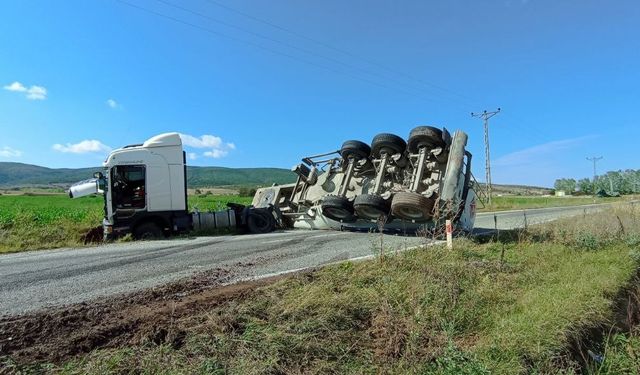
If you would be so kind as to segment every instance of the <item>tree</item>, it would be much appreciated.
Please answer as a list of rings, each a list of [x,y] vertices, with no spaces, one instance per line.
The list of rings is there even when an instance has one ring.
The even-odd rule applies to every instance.
[[[571,178],[572,179],[561,178],[563,179],[557,179],[554,184],[554,187],[556,191],[561,190],[565,191],[566,193],[570,194],[574,192],[576,188],[576,183],[575,179]]]
[[[640,170],[626,169],[628,170],[609,171],[602,175],[598,176],[592,181],[587,178],[580,179],[577,183],[574,179],[561,178],[556,180],[554,186],[555,190],[562,190],[568,193],[574,193],[576,186],[581,193],[590,194],[596,194],[601,191],[604,191],[611,194],[615,193],[626,194],[631,194],[640,192]]]
[[[239,196],[246,197],[253,197],[256,193],[257,188],[245,187],[240,187],[239,190]]]
[[[581,192],[585,194],[592,194],[594,193],[593,189],[593,185],[591,181],[587,178],[584,178],[577,181],[577,186],[580,191]]]

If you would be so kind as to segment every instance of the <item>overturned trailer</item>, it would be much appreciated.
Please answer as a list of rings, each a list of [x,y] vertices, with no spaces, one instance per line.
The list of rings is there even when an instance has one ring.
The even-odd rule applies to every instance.
[[[369,145],[361,141],[351,140],[344,142],[338,151],[307,157],[292,170],[297,174],[297,181],[292,184],[262,188],[257,191],[252,204],[256,208],[272,209],[280,226],[309,229],[366,230],[383,228],[387,230],[403,232],[424,228],[436,229],[450,219],[458,230],[471,231],[474,223],[476,207],[476,195],[471,186],[471,154],[466,149],[468,135],[460,130],[451,135],[447,130],[428,126],[418,126],[411,131],[407,140],[393,134],[384,133],[376,135]]]
[[[131,233],[136,238],[155,238],[193,230],[236,228],[253,233],[265,233],[281,228],[360,230],[379,229],[405,231],[427,227],[436,228],[450,218],[459,230],[469,231],[473,228],[476,196],[470,185],[471,154],[465,150],[468,135],[458,130],[451,136],[447,130],[426,126],[413,128],[406,142],[402,137],[386,133],[375,136],[370,144],[354,140],[345,141],[337,151],[304,158],[293,170],[297,176],[296,183],[262,188],[256,192],[251,206],[230,204],[228,210],[213,212],[188,212],[186,159],[179,133],[160,134],[141,144],[131,145],[112,151],[105,161],[103,172],[95,172],[94,179],[83,181],[71,187],[69,194],[72,198],[93,194],[104,194],[104,212],[103,229],[106,240]]]

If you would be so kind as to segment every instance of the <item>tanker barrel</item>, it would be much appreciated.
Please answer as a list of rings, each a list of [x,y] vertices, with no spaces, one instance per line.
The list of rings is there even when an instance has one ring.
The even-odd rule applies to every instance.
[[[445,172],[442,189],[440,196],[442,201],[449,202],[459,199],[458,188],[459,178],[463,165],[465,152],[465,148],[468,138],[467,134],[461,131],[455,131],[450,148],[449,156]]]

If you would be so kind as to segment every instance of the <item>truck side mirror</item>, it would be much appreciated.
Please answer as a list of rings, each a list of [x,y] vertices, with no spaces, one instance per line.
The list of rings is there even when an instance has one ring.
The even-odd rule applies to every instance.
[[[102,179],[104,177],[102,173],[103,172],[95,172],[93,175],[94,178],[98,179]]]

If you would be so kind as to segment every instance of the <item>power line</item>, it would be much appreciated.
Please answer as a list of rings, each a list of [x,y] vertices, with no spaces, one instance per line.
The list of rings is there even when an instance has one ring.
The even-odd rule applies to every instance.
[[[453,95],[466,100],[472,100],[471,98],[446,88],[424,80],[413,76],[401,71],[397,71],[385,65],[371,59],[363,57],[341,48],[336,47],[327,43],[308,36],[288,28],[279,25],[267,20],[255,16],[214,0],[206,0],[207,2],[252,20],[282,31],[308,41],[340,53],[365,62],[378,67],[392,73],[431,87]],[[464,103],[464,105],[468,105],[470,103]]]
[[[485,166],[486,172],[486,182],[488,193],[488,203],[490,207],[492,203],[492,188],[491,177],[490,162],[489,139],[489,119],[494,116],[498,114],[501,110],[499,107],[496,111],[489,112],[485,110],[481,113],[477,114],[472,112],[471,115],[473,117],[482,118],[484,125],[484,131],[485,153],[486,162]]]
[[[267,41],[279,44],[285,47],[332,62],[346,68],[354,70],[384,80],[390,80],[395,84],[403,87],[396,87],[356,75],[351,72],[342,71],[338,69],[268,47],[258,43],[228,35],[224,33],[169,15],[123,0],[115,0],[121,3],[144,12],[204,31],[219,37],[225,38],[273,53],[318,68],[342,75],[386,89],[395,91],[420,100],[433,103],[437,101],[448,101],[460,108],[468,108],[469,102],[459,100],[444,96],[436,98],[425,96],[425,92],[414,92],[418,89],[384,75],[347,63],[335,58],[326,56],[309,49],[297,46],[291,43],[274,38],[215,18],[208,15],[165,0],[154,0],[160,3],[228,27],[238,30]],[[423,85],[429,86],[465,99],[471,99],[463,95],[443,87],[415,77],[406,73],[395,70],[377,62],[357,55],[351,52],[331,45],[269,21],[231,7],[214,0],[205,0],[209,3],[261,23],[324,47],[376,66],[396,75],[401,76]],[[523,127],[515,122],[513,126],[524,131]],[[508,132],[516,130],[508,128]]]
[[[204,31],[222,38],[225,38],[257,48],[307,64],[321,69],[330,71],[337,74],[342,74],[361,81],[384,88],[398,91],[410,96],[416,96],[415,94],[377,82],[351,74],[323,65],[280,51],[246,40],[225,34],[215,30],[205,27],[168,15],[134,4],[124,0],[114,0],[120,3],[147,13],[156,16],[197,29]],[[418,98],[424,100],[429,100],[426,98]]]
[[[185,20],[134,4],[128,1],[122,0],[115,0],[118,2],[128,6],[158,17],[164,18],[187,26],[201,30],[220,37],[229,39],[238,42],[295,60],[324,70],[328,70],[334,73],[345,75],[358,80],[387,89],[394,90],[409,96],[426,101],[435,102],[433,99],[395,87],[391,86],[358,76],[323,65],[280,51],[269,48],[257,43],[232,36],[223,33]],[[168,2],[163,0],[155,0],[160,2],[205,18],[210,18],[212,21],[219,22],[227,26],[236,28],[255,35],[260,35],[236,26],[208,17],[208,16]],[[268,39],[275,42],[286,45],[289,47],[325,58],[327,57],[316,54],[311,51],[301,48],[267,37],[259,36],[264,39]]]
[[[268,41],[279,44],[292,49],[329,61],[347,68],[355,70],[368,75],[384,79],[389,79],[389,77],[373,72],[328,56],[326,56],[309,49],[297,46],[288,42],[284,41],[268,36],[253,31],[233,24],[228,22],[217,19],[208,15],[182,6],[165,0],[155,0],[155,1],[208,20],[243,32]],[[396,84],[405,85],[403,82],[395,81]]]

